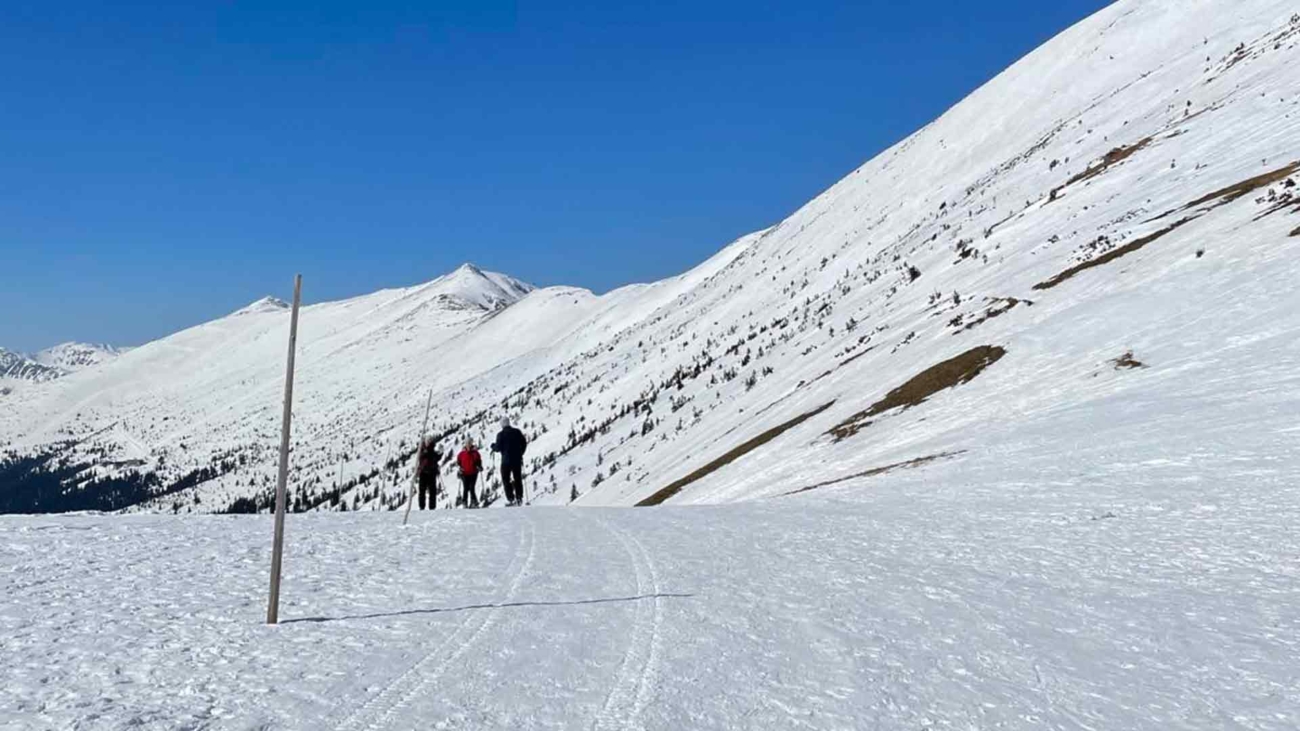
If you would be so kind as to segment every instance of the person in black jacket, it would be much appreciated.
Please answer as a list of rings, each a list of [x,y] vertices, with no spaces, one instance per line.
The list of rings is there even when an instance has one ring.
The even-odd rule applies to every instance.
[[[421,510],[426,510],[426,496],[429,510],[436,510],[437,479],[442,456],[433,439],[429,439],[420,447],[418,464],[419,506]]]
[[[527,440],[521,431],[511,426],[508,417],[501,417],[501,429],[491,447],[492,451],[501,455],[501,468],[502,480],[508,505],[518,506],[523,504],[523,493],[522,474],[523,460],[527,447]]]

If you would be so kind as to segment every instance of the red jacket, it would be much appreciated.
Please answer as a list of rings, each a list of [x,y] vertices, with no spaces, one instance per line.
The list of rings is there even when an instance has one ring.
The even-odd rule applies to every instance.
[[[479,474],[482,469],[482,462],[480,454],[476,449],[464,449],[459,454],[457,459],[461,475],[471,476]]]

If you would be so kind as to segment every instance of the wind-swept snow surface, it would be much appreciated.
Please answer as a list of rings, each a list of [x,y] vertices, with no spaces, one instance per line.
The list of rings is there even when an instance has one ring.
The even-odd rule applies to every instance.
[[[981,472],[961,481],[904,480],[887,490],[842,492],[843,502],[799,497],[727,506],[647,510],[530,508],[516,510],[416,513],[407,529],[389,513],[291,517],[281,626],[263,626],[271,521],[241,517],[41,517],[0,519],[5,671],[0,728],[157,729],[789,729],[1295,729],[1299,723],[1300,584],[1295,573],[1300,496],[1296,481],[1259,480],[1250,492],[1219,479],[1187,489],[1129,483],[1118,474],[1083,485],[991,481]]]

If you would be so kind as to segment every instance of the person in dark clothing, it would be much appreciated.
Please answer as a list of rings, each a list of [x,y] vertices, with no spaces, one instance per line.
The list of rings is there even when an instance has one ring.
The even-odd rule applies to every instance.
[[[482,470],[482,459],[472,440],[467,440],[457,459],[459,476],[462,482],[463,498],[467,508],[479,508],[479,502],[476,492],[476,485],[478,477]]]
[[[418,502],[421,510],[426,510],[426,494],[428,510],[436,510],[436,504],[438,472],[442,457],[433,439],[429,439],[420,447],[418,463]]]
[[[508,417],[502,417],[501,428],[491,449],[501,455],[501,468],[502,480],[508,504],[512,506],[523,505],[522,471],[524,454],[527,448],[527,440],[521,431],[511,426]]]

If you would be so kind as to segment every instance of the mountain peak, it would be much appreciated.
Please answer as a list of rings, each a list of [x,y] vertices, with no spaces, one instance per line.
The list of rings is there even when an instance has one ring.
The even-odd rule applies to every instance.
[[[238,316],[259,313],[281,311],[290,308],[290,304],[278,298],[268,295],[251,303],[243,308],[231,314],[234,316]]]
[[[504,274],[485,271],[472,263],[466,262],[450,273],[433,281],[429,285],[438,296],[452,301],[459,307],[472,307],[491,311],[501,309],[515,303],[534,290],[533,286]]]
[[[32,360],[42,365],[71,372],[94,366],[115,358],[122,354],[124,350],[110,345],[73,342],[65,342],[42,351],[33,356]]]

